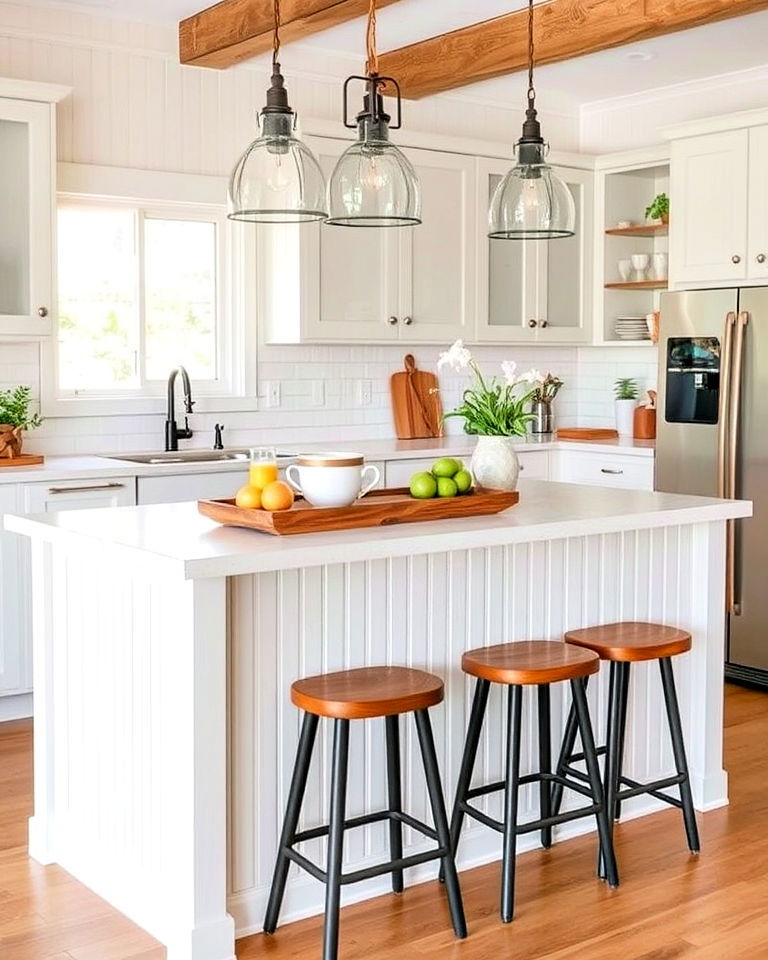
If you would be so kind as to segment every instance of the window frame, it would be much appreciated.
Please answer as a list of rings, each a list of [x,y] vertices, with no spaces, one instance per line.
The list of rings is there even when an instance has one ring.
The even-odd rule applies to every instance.
[[[58,186],[55,218],[60,201],[137,209],[140,237],[139,294],[143,299],[143,224],[145,217],[213,222],[216,226],[217,260],[217,326],[216,333],[218,381],[192,381],[196,412],[225,412],[229,410],[256,410],[257,402],[256,270],[247,271],[248,262],[255,265],[256,231],[226,218],[226,178],[62,163],[58,165]],[[58,278],[54,255],[53,334],[41,346],[41,410],[45,417],[132,415],[162,413],[166,406],[165,381],[148,381],[143,387],[105,392],[101,390],[61,390],[58,379]]]

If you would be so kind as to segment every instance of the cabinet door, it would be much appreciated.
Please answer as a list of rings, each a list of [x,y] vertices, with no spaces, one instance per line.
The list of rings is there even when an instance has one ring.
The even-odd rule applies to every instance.
[[[303,334],[309,340],[379,341],[397,338],[399,325],[398,308],[399,230],[333,226],[315,223],[302,226],[302,285],[305,292]],[[326,178],[330,178],[338,158],[348,145],[345,141],[308,139]]]
[[[542,262],[537,273],[538,294],[535,316],[537,320],[537,343],[576,343],[589,341],[591,337],[591,310],[592,236],[594,176],[591,172],[576,169],[556,168],[557,175],[562,178],[572,193],[575,206],[575,233],[573,237],[537,242],[537,252]]]
[[[401,340],[444,343],[473,336],[472,320],[475,267],[474,245],[475,229],[475,164],[473,158],[421,149],[403,150],[412,163],[420,180],[422,199],[422,223],[416,227],[397,230],[400,247],[400,300],[398,331]]]
[[[670,279],[671,283],[740,281],[747,277],[747,210],[748,130],[738,130],[684,139],[672,143],[670,185],[671,206],[670,223]]]
[[[49,104],[0,98],[0,233],[0,336],[44,336],[51,330],[51,296],[53,195],[52,109]]]
[[[67,480],[39,483],[23,484],[22,509],[27,513],[45,513],[69,510],[135,505],[136,480],[132,475],[101,480],[96,479]]]
[[[748,186],[749,192],[748,259],[747,274],[750,279],[768,280],[768,178],[765,173],[768,169],[768,126],[752,128],[749,132],[749,177]]]
[[[27,692],[31,687],[31,658],[29,609],[24,581],[29,561],[29,552],[27,539],[9,532],[0,531],[0,602],[3,616],[0,620],[0,696],[13,695]],[[12,513],[17,511],[17,487],[11,483],[0,487],[0,513]]]
[[[488,208],[495,189],[514,161],[478,159],[477,164],[477,210],[476,233],[477,267],[477,340],[491,342],[536,342],[537,329],[538,291],[542,289],[539,279],[543,267],[536,241],[492,240],[488,239]]]

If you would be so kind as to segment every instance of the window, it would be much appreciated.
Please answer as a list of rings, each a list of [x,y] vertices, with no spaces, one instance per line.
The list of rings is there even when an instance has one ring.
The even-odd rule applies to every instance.
[[[155,394],[171,369],[182,363],[196,383],[212,386],[223,380],[220,359],[224,326],[220,302],[220,223],[216,215],[171,211],[94,201],[64,201],[58,207],[58,385],[64,395]]]

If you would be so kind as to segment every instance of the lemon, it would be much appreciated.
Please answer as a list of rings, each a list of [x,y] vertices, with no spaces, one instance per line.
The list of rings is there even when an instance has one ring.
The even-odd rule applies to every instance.
[[[235,499],[236,506],[243,509],[257,509],[261,507],[262,503],[262,493],[259,488],[251,485],[245,485],[238,490]]]

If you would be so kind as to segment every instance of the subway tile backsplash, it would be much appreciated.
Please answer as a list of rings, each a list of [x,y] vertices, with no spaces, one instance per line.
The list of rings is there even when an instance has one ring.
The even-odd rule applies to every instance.
[[[196,435],[186,446],[212,446],[214,422],[225,423],[225,443],[230,446],[276,443],[284,446],[308,441],[333,443],[394,436],[389,397],[389,375],[402,367],[402,358],[409,348],[404,345],[366,346],[263,346],[259,356],[259,398],[256,410],[194,415],[191,423]],[[510,345],[501,347],[472,347],[484,373],[498,372],[501,359],[515,359],[521,371],[533,367],[559,375],[566,382],[555,404],[556,422],[561,425],[613,426],[613,383],[617,377],[637,377],[641,391],[656,388],[656,348],[651,346],[625,347],[525,347]],[[27,439],[28,450],[50,455],[122,452],[158,449],[163,443],[163,415],[50,418]],[[27,382],[39,396],[39,347],[33,343],[10,343],[0,347],[0,389]],[[466,377],[445,371],[440,377],[444,409],[456,405],[466,384]],[[422,346],[411,348],[421,369],[434,369],[441,346]],[[265,384],[279,383],[281,405],[267,408]],[[361,380],[370,383],[370,404],[361,405]],[[448,419],[446,433],[461,433],[461,423]],[[322,380],[321,392],[314,385]]]

